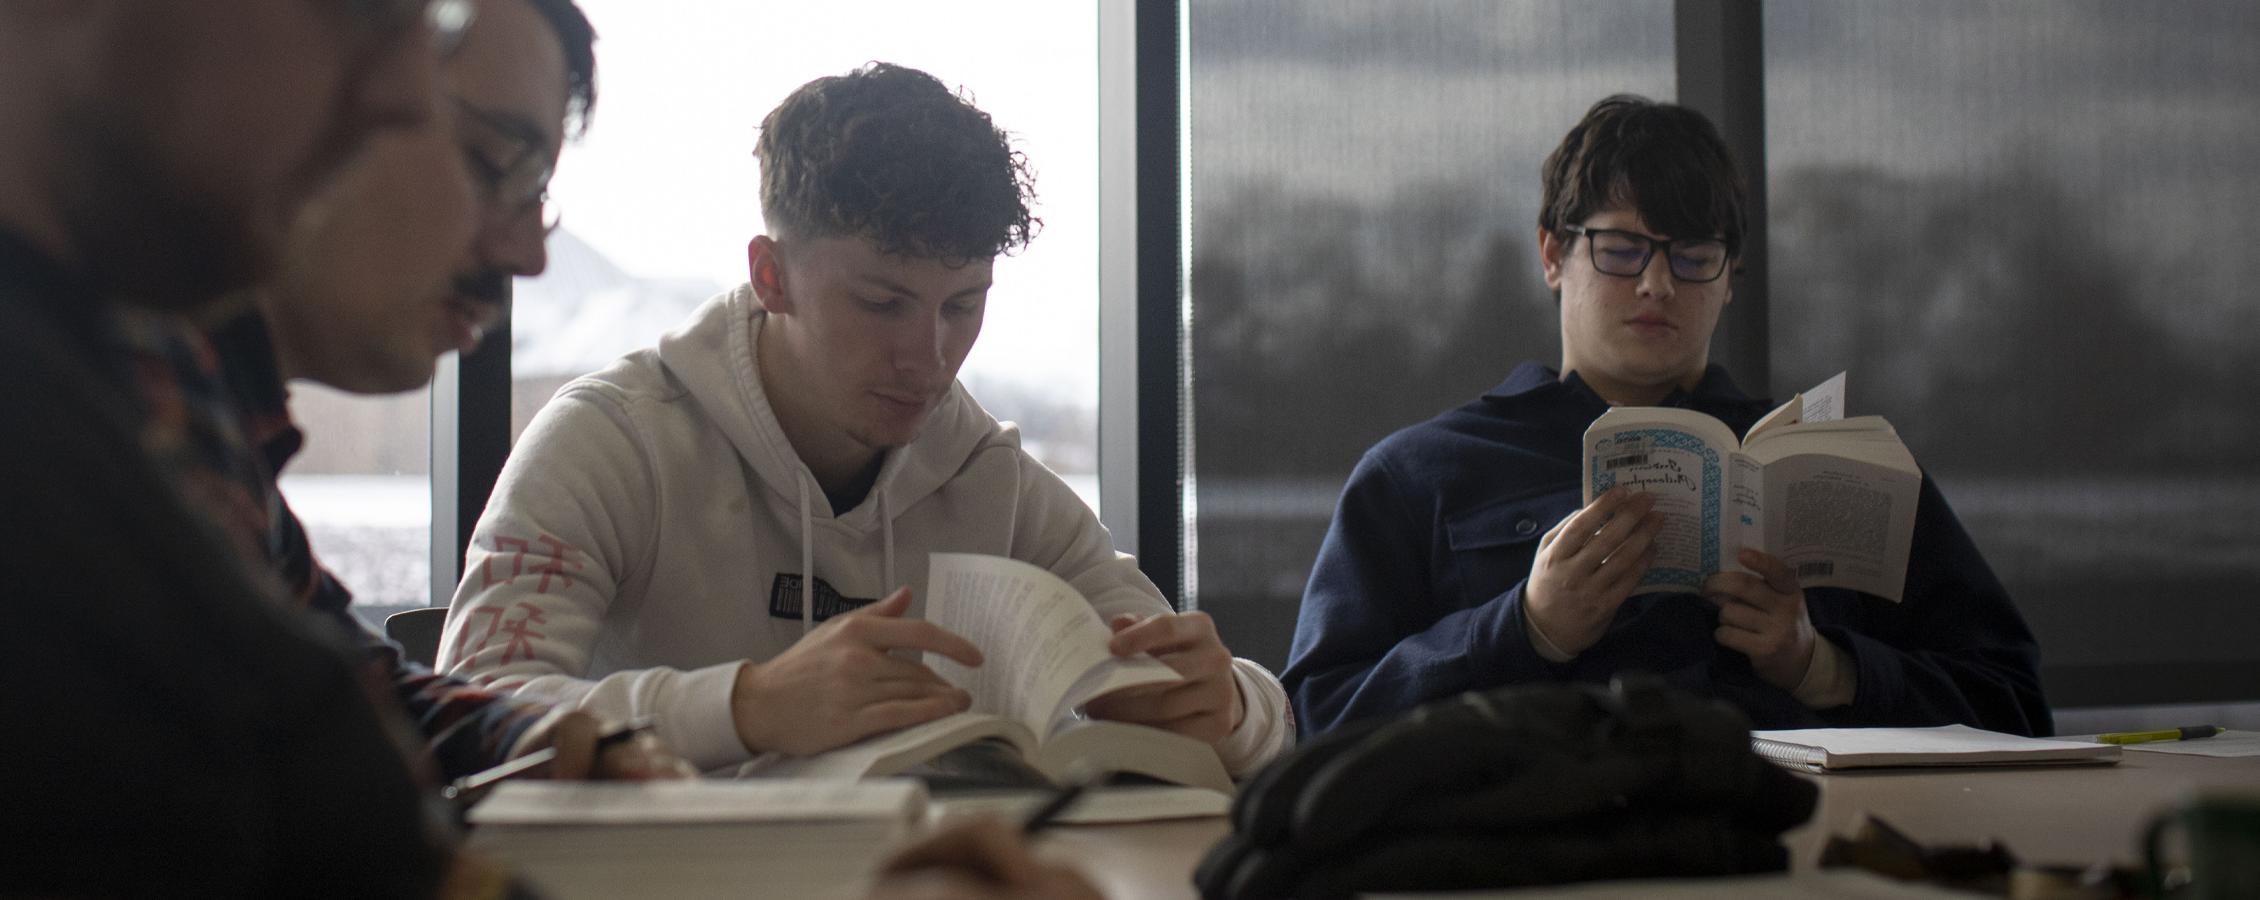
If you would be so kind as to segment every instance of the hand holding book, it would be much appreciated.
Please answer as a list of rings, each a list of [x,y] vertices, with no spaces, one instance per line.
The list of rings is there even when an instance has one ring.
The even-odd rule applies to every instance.
[[[1595,420],[1583,436],[1585,496],[1594,499],[1619,486],[1657,495],[1655,510],[1667,519],[1655,540],[1656,556],[1634,591],[1700,591],[1709,575],[1738,569],[1733,556],[1742,547],[1758,548],[1790,564],[1804,587],[1844,587],[1897,603],[1903,588],[1923,473],[1887,421],[1873,415],[1844,419],[1842,375],[1790,400],[1749,427],[1740,439],[1726,424],[1704,413],[1682,408],[1614,407]]]
[[[773,659],[741,667],[730,701],[738,735],[750,751],[805,755],[839,747],[866,737],[932,721],[970,708],[972,694],[937,675],[929,666],[891,654],[896,650],[922,651],[973,668],[983,664],[982,652],[963,637],[928,621],[904,617],[912,598],[905,587],[874,604],[829,620]]]
[[[1183,676],[1185,681],[1128,687],[1092,699],[1085,708],[1091,718],[1152,726],[1214,744],[1228,737],[1246,714],[1233,673],[1233,660],[1206,613],[1161,613],[1144,618],[1122,614],[1109,623],[1114,632],[1107,649],[1120,659],[1146,653]]]
[[[658,738],[646,720],[606,732],[595,715],[576,709],[559,717],[548,738],[553,761],[547,777],[556,780],[617,780],[632,781],[695,778],[699,773]]]
[[[1205,664],[1216,638],[1206,617],[1173,615],[1150,617],[1116,634],[1072,585],[1039,567],[1007,558],[938,552],[929,558],[927,622],[978,647],[979,667],[930,652],[925,662],[934,674],[972,696],[971,710],[872,737],[816,756],[791,757],[769,754],[748,764],[741,774],[811,777],[867,777],[894,774],[974,742],[996,737],[1043,776],[1056,780],[1079,763],[1104,771],[1129,772],[1230,795],[1236,790],[1213,745],[1168,728],[1101,720],[1079,713],[1103,697],[1147,686],[1164,687],[1145,696],[1161,699],[1136,714],[1158,717],[1165,725],[1212,708],[1204,695],[1180,696],[1166,689],[1200,681],[1132,646],[1147,646],[1165,656],[1188,653]],[[1217,678],[1238,697],[1229,669]],[[1132,649],[1117,653],[1110,644],[1119,637]]]
[[[1626,486],[1606,492],[1543,535],[1524,593],[1526,614],[1554,648],[1573,656],[1599,640],[1623,602],[1631,595],[1655,560],[1654,543],[1664,519],[1653,511],[1657,497]]]
[[[1744,548],[1737,559],[1749,572],[1726,571],[1709,576],[1704,585],[1704,597],[1720,607],[1719,626],[1714,636],[1718,644],[1749,657],[1754,670],[1763,680],[1785,691],[1795,691],[1804,678],[1820,640],[1811,623],[1797,574],[1786,562],[1760,551]]]

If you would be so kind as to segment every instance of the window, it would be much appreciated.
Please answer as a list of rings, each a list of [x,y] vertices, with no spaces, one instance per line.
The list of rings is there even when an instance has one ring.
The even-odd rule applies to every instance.
[[[880,59],[919,68],[964,91],[1010,133],[1035,168],[1042,230],[1026,252],[1000,261],[982,335],[959,377],[989,411],[1021,426],[1024,446],[1097,506],[1097,5],[1026,0],[1021,2],[752,4],[731,0],[580,0],[598,30],[600,100],[589,135],[566,149],[553,190],[563,217],[546,275],[518,284],[513,327],[514,435],[565,381],[599,369],[678,325],[705,299],[744,281],[745,244],[761,230],[753,146],[761,117],[804,82]]]
[[[1477,397],[1523,359],[1559,360],[1557,326],[1535,250],[1540,162],[1568,127],[1598,98],[1624,90],[1668,100],[1674,91],[1670,8],[1635,2],[1218,2],[1190,6],[1192,401],[1197,555],[1189,554],[1200,607],[1212,611],[1236,653],[1282,666],[1300,597],[1342,486],[1361,453],[1383,436]]]
[[[390,613],[429,604],[431,505],[429,470],[429,389],[390,397],[375,398],[349,395],[305,381],[292,385],[292,412],[309,439],[280,480],[281,490],[306,529],[317,558],[355,594],[355,612],[376,629]]]
[[[2260,484],[2249,467],[2260,435],[2260,370],[2250,364],[2260,347],[2260,256],[2238,248],[2260,190],[2260,17],[2250,3],[1977,5],[1930,0],[1889,4],[1767,4],[1764,41],[1772,268],[1771,337],[1777,395],[1848,367],[1852,411],[1887,415],[1943,489],[2040,638],[2051,702],[2068,705],[2248,699],[2260,691],[2250,634],[2260,633],[2260,613],[2242,586],[2260,566]]]

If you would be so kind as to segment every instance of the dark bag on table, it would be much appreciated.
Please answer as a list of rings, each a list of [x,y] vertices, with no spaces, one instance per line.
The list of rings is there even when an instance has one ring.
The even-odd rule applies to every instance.
[[[1749,721],[1735,708],[1645,680],[1622,679],[1611,685],[1533,685],[1470,693],[1417,708],[1401,716],[1356,722],[1313,740],[1261,771],[1242,791],[1232,810],[1234,832],[1209,853],[1194,875],[1205,900],[1329,899],[1363,892],[1495,888],[1597,879],[1758,873],[1785,870],[1788,857],[1778,837],[1812,815],[1816,787],[1762,760],[1749,748]]]

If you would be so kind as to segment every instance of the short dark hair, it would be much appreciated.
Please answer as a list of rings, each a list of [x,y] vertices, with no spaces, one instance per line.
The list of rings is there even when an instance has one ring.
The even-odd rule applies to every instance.
[[[756,151],[761,170],[760,203],[772,236],[787,239],[854,237],[870,240],[881,253],[964,264],[1024,248],[1041,222],[1030,214],[1034,180],[1024,155],[1011,147],[1009,137],[966,97],[923,71],[877,61],[841,76],[821,77],[798,88],[762,121]]]
[[[573,0],[527,0],[552,27],[562,46],[566,62],[569,93],[568,121],[573,122],[572,133],[578,133],[585,130],[596,102],[595,57],[593,46],[596,36],[593,26]]]
[[[1569,131],[1543,164],[1544,193],[1539,216],[1539,228],[1558,237],[1568,237],[1566,226],[1578,224],[1612,203],[1633,206],[1648,227],[1673,238],[1723,236],[1731,255],[1739,257],[1745,228],[1745,181],[1713,123],[1696,110],[1622,93],[1600,101]]]

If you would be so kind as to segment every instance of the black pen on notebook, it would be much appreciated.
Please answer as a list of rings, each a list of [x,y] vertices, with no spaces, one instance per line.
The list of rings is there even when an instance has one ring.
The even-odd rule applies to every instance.
[[[1063,815],[1088,791],[1100,780],[1097,773],[1076,771],[1071,773],[1065,781],[1046,801],[1031,812],[1022,821],[1020,831],[1025,836],[1033,836],[1058,823]]]
[[[553,744],[501,764],[457,779],[442,789],[441,796],[463,808],[474,804],[500,782],[526,773],[554,760],[558,752]],[[652,729],[650,722],[636,722],[600,736],[596,739],[593,750],[592,768],[607,749],[626,743]]]

